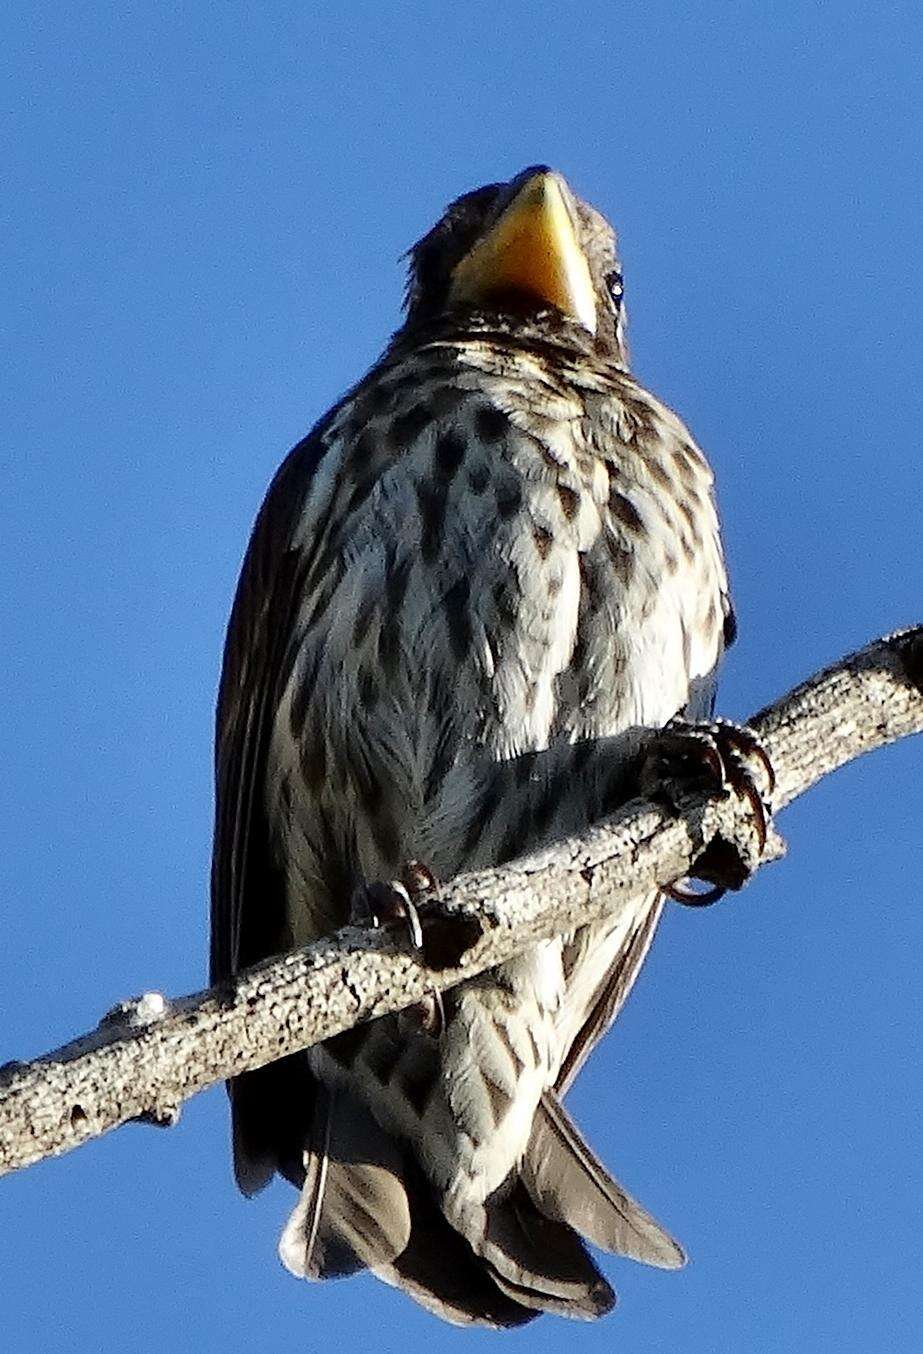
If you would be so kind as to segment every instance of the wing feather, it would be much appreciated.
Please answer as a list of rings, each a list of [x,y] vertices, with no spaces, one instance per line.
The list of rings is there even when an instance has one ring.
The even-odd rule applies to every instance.
[[[226,639],[216,721],[216,798],[212,870],[210,976],[214,984],[284,947],[286,908],[284,879],[272,851],[271,833],[263,798],[268,750],[279,696],[294,654],[293,623],[309,558],[292,540],[312,478],[325,450],[323,432],[330,415],[293,449],[275,476],[256,521],[241,572]],[[302,1055],[247,1074],[228,1084],[232,1107],[235,1174],[240,1188],[249,1195],[264,1187],[276,1169],[298,1179],[304,1134],[312,1119],[313,1082]]]
[[[301,551],[293,548],[293,535],[311,479],[324,451],[321,425],[293,449],[277,472],[255,523],[241,573],[226,639],[216,721],[216,790],[211,913],[211,980],[217,983],[273,951],[264,947],[284,923],[284,894],[272,865],[269,824],[261,801],[267,754],[282,677],[290,657],[292,622],[306,562]]]

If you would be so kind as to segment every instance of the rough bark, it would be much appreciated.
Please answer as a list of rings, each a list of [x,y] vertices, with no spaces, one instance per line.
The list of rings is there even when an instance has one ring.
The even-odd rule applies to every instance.
[[[365,1020],[397,1010],[502,961],[533,942],[613,913],[653,885],[667,885],[700,867],[707,851],[736,855],[753,867],[782,854],[781,841],[773,830],[761,852],[752,809],[744,796],[685,794],[678,809],[636,799],[610,819],[533,857],[452,881],[426,915],[423,954],[412,953],[395,930],[367,932],[347,927],[321,942],[250,969],[225,986],[170,1001],[155,993],[127,1002],[105,1016],[96,1030],[37,1060],[0,1067],[0,1174],[66,1151],[132,1118],[163,1124],[175,1122],[181,1101],[215,1082],[302,1049]],[[750,721],[777,775],[771,805],[774,813],[835,769],[865,752],[923,730],[923,626],[876,641],[814,677]]]

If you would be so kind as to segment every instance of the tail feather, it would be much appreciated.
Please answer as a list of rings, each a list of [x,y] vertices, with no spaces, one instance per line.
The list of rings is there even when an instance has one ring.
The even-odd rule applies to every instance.
[[[533,1319],[538,1313],[516,1302],[500,1288],[464,1239],[447,1221],[419,1167],[405,1153],[395,1139],[383,1131],[362,1104],[342,1090],[333,1091],[317,1085],[313,1123],[303,1153],[302,1192],[279,1241],[279,1255],[294,1275],[314,1280],[345,1277],[367,1267],[386,1283],[400,1288],[431,1312],[455,1324],[511,1328]]]
[[[434,1192],[412,1150],[381,1127],[357,1097],[313,1082],[310,1095],[298,1100],[303,1113],[300,1150],[279,1141],[272,1164],[302,1189],[279,1242],[279,1256],[292,1273],[313,1280],[348,1276],[365,1267],[443,1319],[456,1324],[508,1328],[526,1324],[542,1311],[588,1320],[602,1315],[615,1305],[616,1296],[587,1251],[584,1240],[607,1251],[665,1268],[679,1268],[685,1259],[680,1247],[604,1168],[551,1090],[541,1098],[520,1173],[481,1205],[469,1201],[464,1207]],[[263,1161],[249,1152],[242,1158],[255,1176],[262,1174]],[[289,1096],[289,1118],[295,1103]]]
[[[675,1240],[629,1195],[599,1161],[556,1096],[548,1090],[539,1104],[521,1173],[523,1183],[540,1213],[560,1224],[566,1224],[600,1249],[661,1268],[676,1269],[685,1264],[685,1253]]]
[[[542,1215],[518,1179],[508,1192],[499,1192],[480,1207],[469,1206],[464,1212],[450,1217],[488,1268],[495,1283],[515,1302],[538,1311],[550,1311],[564,1316],[591,1319],[602,1315],[615,1305],[615,1295],[572,1227]]]
[[[412,1224],[409,1244],[390,1265],[374,1267],[377,1277],[405,1292],[428,1311],[456,1325],[478,1325],[495,1329],[514,1328],[533,1320],[539,1313],[534,1304],[525,1305],[496,1281],[487,1267],[457,1230],[452,1227],[439,1207],[430,1186],[414,1163],[408,1161],[406,1177]]]
[[[280,1237],[279,1254],[286,1267],[297,1276],[312,1279],[343,1277],[364,1268],[387,1265],[406,1248],[410,1235],[410,1211],[402,1174],[402,1154],[396,1141],[384,1132],[363,1106],[345,1092],[318,1088],[311,1139],[304,1152],[305,1173],[301,1196]]]
[[[572,1317],[594,1318],[603,1315],[615,1305],[615,1294],[586,1250],[580,1238],[570,1226],[544,1216],[537,1209],[519,1182],[507,1198],[487,1205],[485,1234],[477,1249],[490,1266],[498,1283],[515,1300],[527,1306]]]

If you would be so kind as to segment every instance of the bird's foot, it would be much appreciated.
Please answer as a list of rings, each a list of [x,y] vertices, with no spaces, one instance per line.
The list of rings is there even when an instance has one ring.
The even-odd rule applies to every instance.
[[[423,943],[422,927],[417,903],[424,894],[436,891],[437,883],[432,873],[421,861],[411,860],[404,864],[399,877],[388,882],[363,883],[355,889],[351,898],[350,919],[353,924],[375,929],[397,923],[404,924],[411,948],[421,950]]]
[[[687,906],[705,907],[717,901],[728,889],[737,890],[751,877],[765,848],[770,827],[772,794],[775,784],[775,774],[769,757],[753,730],[723,719],[708,723],[691,723],[676,717],[655,735],[642,763],[641,788],[648,797],[664,799],[677,811],[684,796],[697,791],[738,795],[748,802],[756,830],[758,853],[756,860],[745,859],[739,850],[723,839],[712,841],[695,863],[694,877],[710,885],[705,891],[693,889],[686,879],[663,889],[671,898]]]
[[[399,924],[404,928],[411,950],[422,955],[424,951],[424,938],[418,903],[425,894],[435,893],[438,886],[434,874],[419,860],[409,860],[404,864],[399,877],[386,883],[363,884],[355,890],[351,902],[351,919],[353,923],[377,929],[383,926]],[[445,1026],[445,1013],[440,992],[434,988],[424,999],[400,1013],[399,1020],[438,1039]]]

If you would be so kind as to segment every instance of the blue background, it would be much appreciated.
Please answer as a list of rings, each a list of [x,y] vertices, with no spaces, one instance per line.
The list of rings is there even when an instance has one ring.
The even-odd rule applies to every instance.
[[[0,785],[0,1058],[35,1054],[90,1026],[117,999],[153,986],[175,995],[204,983],[213,698],[223,631],[246,533],[280,456],[370,363],[397,322],[403,279],[399,256],[458,192],[547,160],[620,226],[636,371],[688,421],[715,466],[742,631],[724,677],[719,709],[740,718],[853,646],[921,616],[923,353],[921,14],[917,3],[488,4],[433,4],[14,5],[0,19],[4,72],[0,732],[5,770]],[[623,1301],[616,1315],[590,1328],[546,1318],[505,1341],[510,1349],[657,1352],[923,1349],[920,1264],[921,746],[907,743],[839,773],[779,821],[792,850],[740,896],[700,915],[671,907],[626,1015],[582,1076],[570,1103],[604,1158],[686,1245],[693,1260],[680,1275],[605,1261]],[[370,1279],[301,1287],[276,1262],[276,1236],[293,1196],[280,1184],[248,1204],[231,1187],[224,1093],[216,1088],[190,1104],[170,1134],[133,1127],[0,1183],[3,1348],[13,1351],[202,1351],[489,1348],[492,1333],[456,1334]]]

